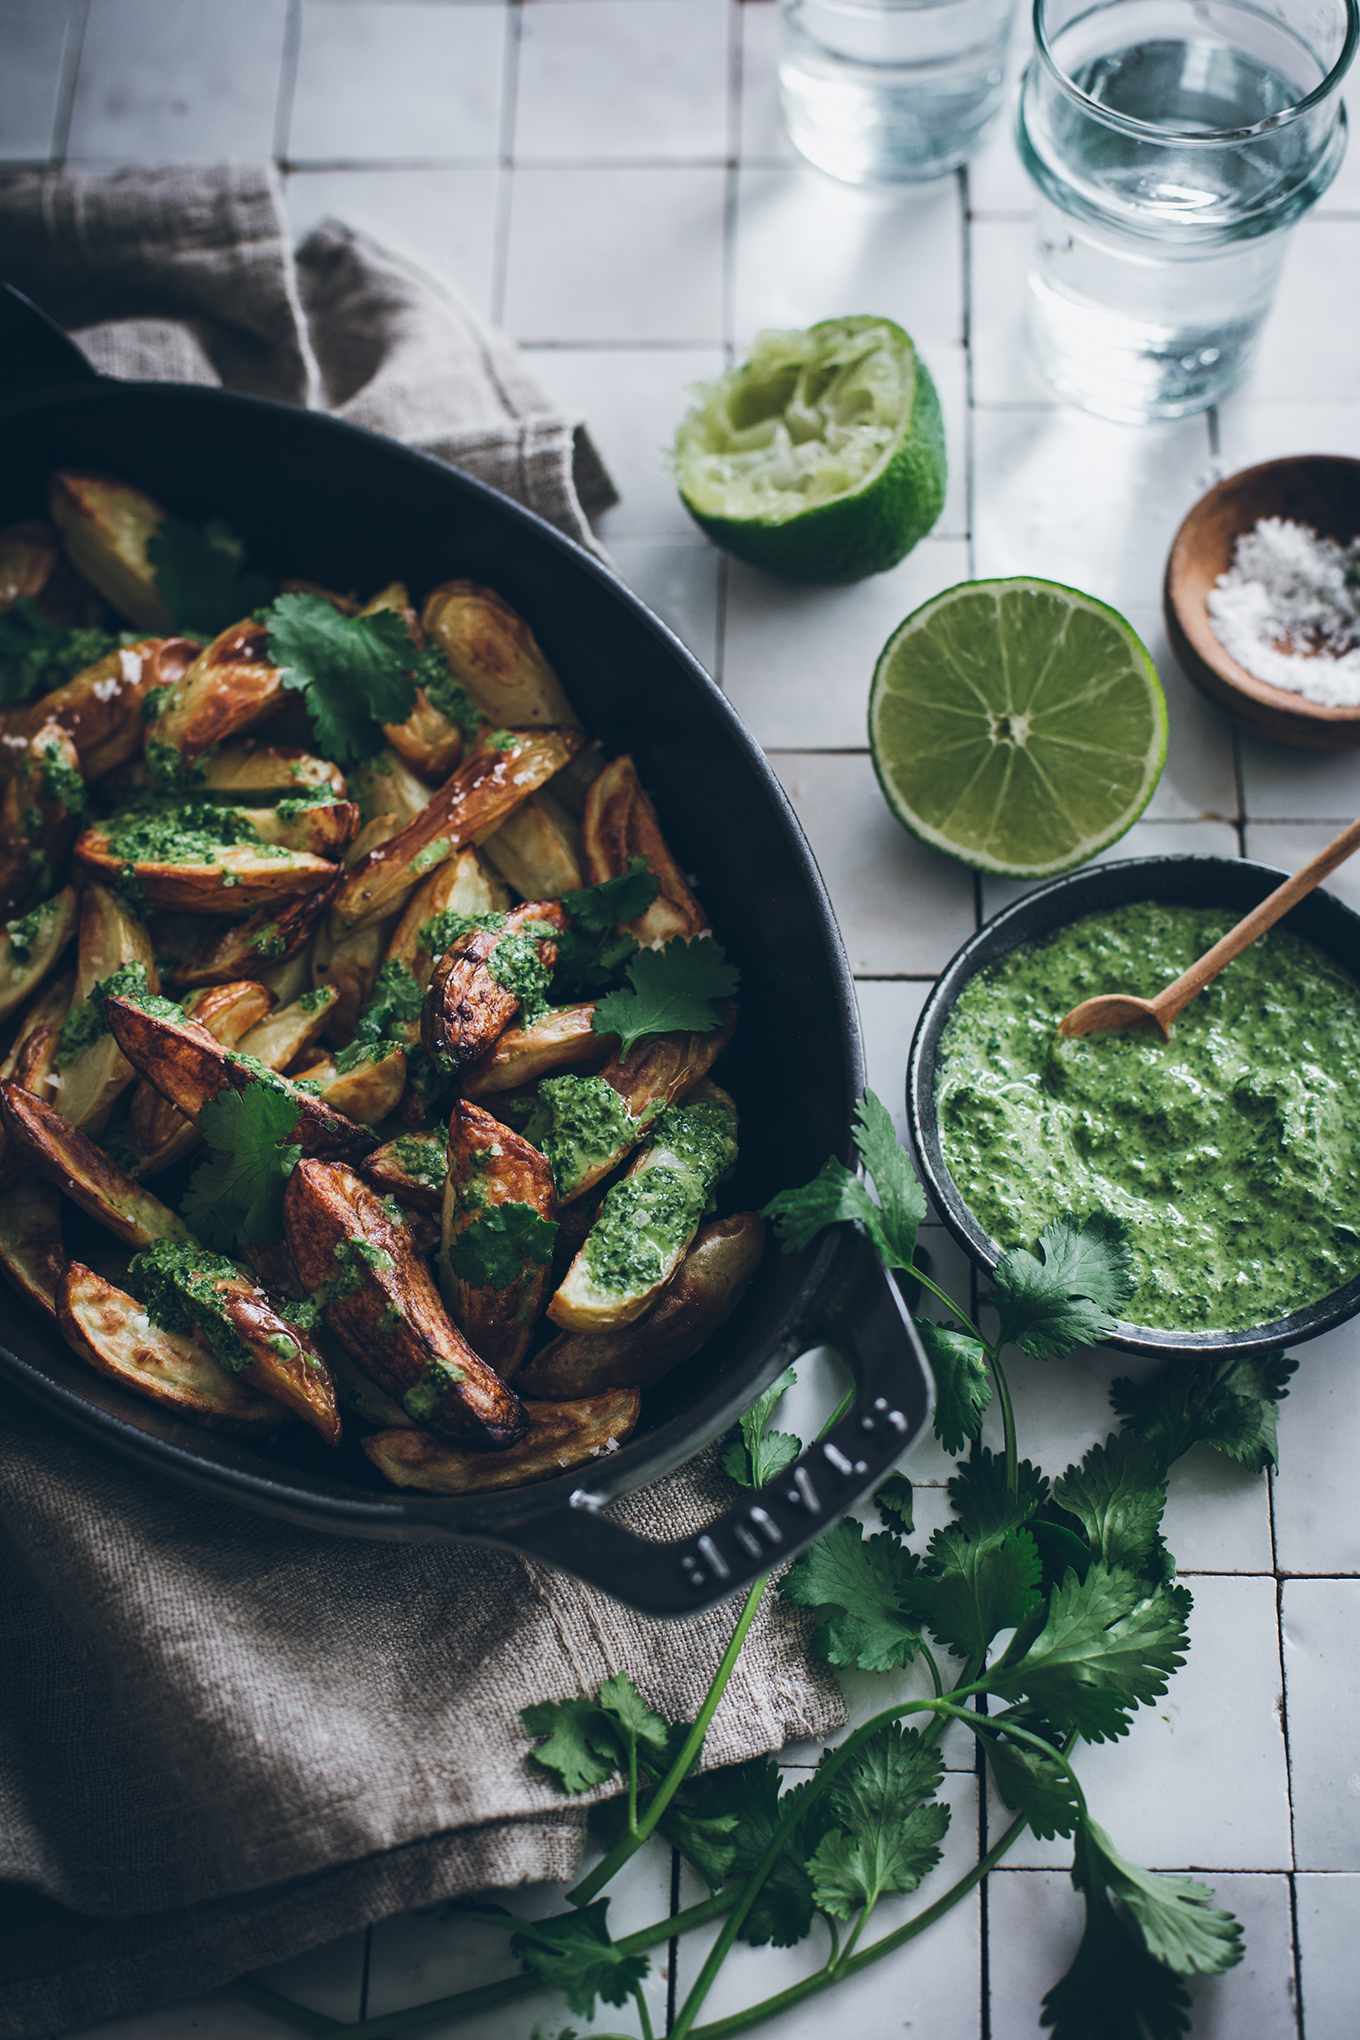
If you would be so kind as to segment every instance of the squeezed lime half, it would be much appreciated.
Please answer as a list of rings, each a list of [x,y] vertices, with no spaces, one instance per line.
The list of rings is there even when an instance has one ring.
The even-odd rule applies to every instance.
[[[1143,812],[1162,773],[1168,740],[1165,700],[1151,656],[1126,620],[1106,605],[1076,590],[1030,577],[965,583],[937,596],[910,615],[888,641],[875,670],[869,709],[869,739],[885,799],[900,822],[920,838],[983,871],[1035,879],[1068,871],[1117,841]]]
[[[715,543],[761,568],[796,582],[849,583],[892,567],[932,528],[943,505],[947,470],[941,414],[934,385],[906,332],[888,320],[865,316],[823,321],[806,331],[760,333],[745,364],[712,382],[695,386],[696,403],[677,428],[674,473],[686,508]]]

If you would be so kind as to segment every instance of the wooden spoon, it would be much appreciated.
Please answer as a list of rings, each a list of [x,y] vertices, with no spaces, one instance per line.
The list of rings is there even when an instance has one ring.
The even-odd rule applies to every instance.
[[[1117,1031],[1135,1025],[1153,1023],[1169,1041],[1171,1025],[1189,1003],[1214,978],[1360,847],[1360,819],[1356,820],[1266,898],[1179,977],[1150,1000],[1122,993],[1095,996],[1077,1005],[1059,1022],[1059,1034],[1069,1037],[1097,1031]]]

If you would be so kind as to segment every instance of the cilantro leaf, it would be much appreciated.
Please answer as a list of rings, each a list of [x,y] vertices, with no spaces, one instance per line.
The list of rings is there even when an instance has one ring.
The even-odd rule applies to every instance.
[[[201,528],[168,513],[147,541],[147,554],[159,593],[179,629],[209,640],[271,599],[274,587],[264,576],[246,571],[244,543],[219,521]]]
[[[388,1044],[405,1045],[409,1025],[419,1018],[425,993],[404,960],[393,957],[386,960],[379,971],[349,1044],[336,1055],[336,1070],[343,1075],[365,1061],[377,1060],[386,1052]]]
[[[1242,1927],[1229,1912],[1211,1909],[1212,1891],[1193,1880],[1150,1872],[1133,1866],[1119,1855],[1106,1833],[1088,1818],[1083,1824],[1082,1871],[1089,1876],[1098,1875],[1132,1915],[1148,1954],[1181,1975],[1220,1973],[1242,1960]]]
[[[807,1783],[781,1795],[781,1774],[776,1758],[765,1756],[700,1774],[681,1788],[692,1810],[710,1821],[733,1815],[730,1881],[739,1884],[750,1876],[783,1817],[809,1795]],[[741,1938],[753,1946],[793,1946],[810,1932],[815,1912],[811,1881],[804,1864],[834,1821],[828,1792],[815,1799],[793,1826],[787,1841],[741,1930]]]
[[[322,596],[291,592],[276,599],[269,612],[269,655],[288,688],[304,692],[322,753],[343,767],[375,755],[383,746],[382,725],[405,721],[415,704],[417,650],[402,616],[386,610],[368,616],[344,617]]]
[[[1012,1528],[996,1538],[972,1541],[957,1524],[935,1532],[927,1551],[926,1570],[909,1581],[903,1597],[907,1607],[955,1654],[966,1659],[981,1658],[1000,1629],[1018,1626],[1039,1603],[1040,1560],[1033,1537],[1026,1531]]]
[[[905,1551],[896,1537],[887,1531],[865,1539],[859,1522],[843,1518],[790,1568],[779,1588],[784,1597],[799,1606],[837,1610],[812,1639],[815,1653],[834,1664],[879,1672],[909,1665],[921,1644],[920,1625],[905,1606],[905,1594],[920,1564],[917,1556]]]
[[[947,1451],[958,1452],[979,1432],[984,1414],[993,1396],[985,1346],[973,1335],[920,1318],[914,1321],[934,1377],[936,1396],[934,1431]]]
[[[1023,1812],[1036,1838],[1045,1839],[1073,1834],[1080,1818],[1080,1804],[1070,1777],[1055,1757],[1046,1757],[1030,1744],[989,1733],[982,1738],[999,1793],[1010,1810]],[[999,1728],[1011,1724],[1046,1738],[1057,1734],[1039,1716],[1024,1708],[993,1717]]]
[[[1195,1444],[1202,1441],[1257,1472],[1277,1463],[1277,1406],[1288,1394],[1287,1382],[1299,1363],[1278,1352],[1249,1358],[1228,1357],[1197,1363],[1173,1362],[1144,1385],[1120,1378],[1111,1385],[1111,1402],[1126,1427],[1154,1445],[1165,1470]]]
[[[804,1185],[777,1193],[763,1209],[762,1216],[770,1219],[785,1255],[801,1251],[828,1226],[844,1220],[857,1220],[868,1226],[877,1210],[864,1184],[839,1160],[831,1156],[816,1176]]]
[[[636,1041],[647,1036],[672,1032],[706,1033],[722,1026],[724,1018],[719,1002],[732,997],[741,981],[737,967],[726,962],[724,949],[710,938],[674,939],[658,950],[639,950],[626,967],[631,990],[614,990],[598,1003],[591,1023],[596,1033],[617,1033],[620,1037],[620,1055],[626,1055]]]
[[[670,1726],[663,1717],[650,1708],[626,1674],[618,1673],[599,1688],[598,1705],[615,1725],[626,1761],[634,1749],[640,1754],[647,1749],[664,1756],[670,1743]]]
[[[239,1244],[264,1244],[282,1237],[282,1201],[284,1186],[301,1154],[300,1146],[283,1144],[298,1123],[298,1101],[285,1090],[254,1082],[239,1093],[228,1086],[203,1108],[198,1123],[213,1156],[197,1168],[182,1201],[184,1220],[208,1246],[223,1252]]]
[[[659,892],[659,882],[647,866],[645,856],[635,855],[629,858],[626,870],[621,874],[590,887],[566,892],[560,898],[576,929],[595,934],[611,933],[619,924],[636,919],[650,907]]]
[[[1021,1627],[1006,1652],[988,1674],[989,1689],[1005,1698],[1029,1697],[1054,1723],[1077,1730],[1088,1741],[1114,1740],[1128,1732],[1133,1708],[1165,1694],[1170,1677],[1184,1663],[1188,1642],[1185,1626],[1191,1598],[1182,1588],[1149,1585],[1129,1572],[1097,1560],[1082,1581],[1070,1570],[1051,1594],[1046,1610]]]
[[[522,1203],[507,1202],[483,1210],[474,1223],[454,1237],[448,1249],[448,1260],[455,1276],[471,1285],[504,1289],[518,1281],[530,1265],[545,1265],[551,1261],[557,1232],[557,1222],[544,1219],[534,1206]]]
[[[898,1471],[890,1474],[873,1494],[874,1505],[886,1529],[894,1531],[900,1536],[909,1536],[913,1530],[913,1488],[907,1477]]]
[[[1080,1226],[1070,1217],[1051,1222],[1039,1237],[1037,1257],[1024,1249],[1011,1249],[995,1270],[990,1301],[1000,1317],[998,1344],[1014,1343],[1034,1358],[1062,1358],[1080,1345],[1097,1343],[1113,1329],[1113,1310],[1131,1291],[1130,1256],[1123,1223],[1105,1212],[1096,1212]]]
[[[610,1900],[602,1898],[569,1914],[538,1921],[524,1921],[509,1941],[511,1953],[520,1959],[525,1970],[535,1972],[545,1985],[561,1990],[571,2011],[589,2019],[594,2015],[597,1996],[609,2004],[621,2005],[629,2000],[651,1967],[646,1957],[625,1954],[612,1943],[605,1919]]]
[[[1029,1460],[1020,1462],[1017,1469],[1018,1494],[1012,1497],[1007,1486],[1005,1457],[984,1447],[970,1460],[961,1462],[946,1486],[960,1527],[968,1537],[980,1539],[998,1536],[1029,1521],[1048,1498],[1048,1480]]]
[[[755,1402],[725,1439],[722,1454],[723,1469],[741,1486],[754,1489],[763,1487],[776,1478],[798,1455],[802,1448],[801,1440],[789,1433],[767,1432],[766,1428],[777,1404],[796,1383],[796,1371],[790,1367]]]
[[[28,597],[18,597],[8,611],[0,612],[0,709],[24,704],[38,694],[52,691],[117,647],[118,637],[95,628],[66,628],[49,622]]]
[[[1124,1566],[1139,1573],[1153,1554],[1167,1495],[1158,1456],[1148,1441],[1126,1431],[1089,1450],[1079,1467],[1071,1466],[1053,1485],[1054,1502],[1080,1521],[1094,1554],[1111,1564]]]
[[[846,1921],[887,1892],[911,1892],[940,1858],[939,1843],[950,1824],[948,1806],[918,1803],[936,1791],[944,1774],[939,1757],[914,1730],[890,1725],[869,1740],[838,1776],[828,1795],[839,1827],[823,1837],[807,1863],[819,1909]]]
[[[615,1724],[592,1700],[574,1696],[559,1702],[537,1702],[520,1710],[520,1721],[530,1736],[545,1738],[529,1757],[533,1763],[555,1775],[563,1791],[576,1795],[608,1780],[618,1769],[621,1754]]]
[[[879,1197],[880,1215],[871,1232],[887,1267],[911,1268],[918,1229],[926,1214],[926,1197],[907,1153],[898,1141],[891,1115],[872,1090],[868,1090],[856,1106],[856,1145]]]

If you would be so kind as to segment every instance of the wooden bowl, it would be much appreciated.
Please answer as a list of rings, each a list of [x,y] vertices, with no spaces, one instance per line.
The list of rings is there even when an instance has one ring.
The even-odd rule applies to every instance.
[[[1330,750],[1360,747],[1360,707],[1326,707],[1256,679],[1225,650],[1211,629],[1206,598],[1231,564],[1235,541],[1263,518],[1275,516],[1301,523],[1345,545],[1360,533],[1360,460],[1330,455],[1298,455],[1260,464],[1228,477],[1200,499],[1181,524],[1169,556],[1164,585],[1164,612],[1169,641],[1176,659],[1190,680],[1227,712],[1260,735],[1296,747]]]

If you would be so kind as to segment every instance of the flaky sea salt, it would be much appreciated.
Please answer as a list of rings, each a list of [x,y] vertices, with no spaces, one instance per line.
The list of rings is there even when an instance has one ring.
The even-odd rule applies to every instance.
[[[1222,646],[1255,678],[1325,706],[1360,706],[1360,537],[1345,547],[1304,525],[1279,518],[1267,518],[1236,540],[1232,565],[1207,597],[1211,627]]]

